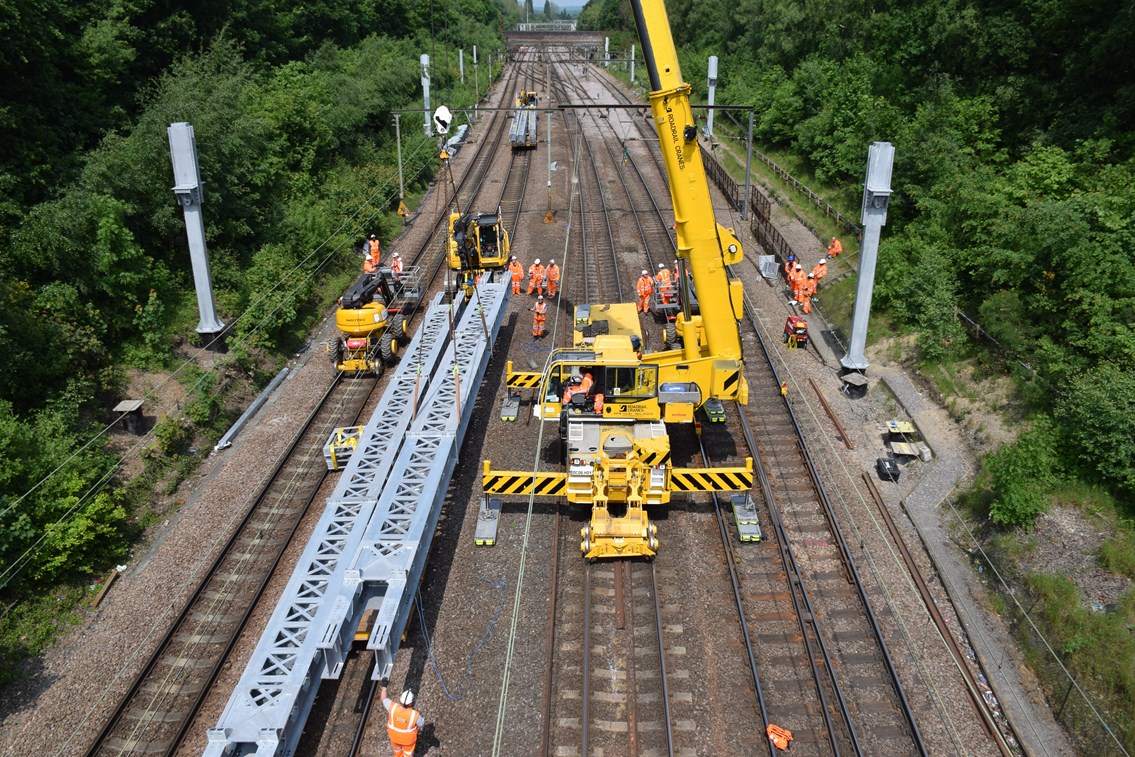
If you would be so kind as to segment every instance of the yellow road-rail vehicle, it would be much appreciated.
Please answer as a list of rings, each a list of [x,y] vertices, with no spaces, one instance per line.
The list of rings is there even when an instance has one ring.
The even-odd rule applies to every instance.
[[[385,366],[395,362],[402,346],[409,342],[408,323],[419,307],[424,292],[421,282],[421,271],[412,267],[396,273],[391,268],[380,268],[373,273],[363,273],[340,299],[336,315],[336,325],[340,334],[328,342],[327,351],[337,370],[344,372],[380,374]]]
[[[478,277],[485,272],[504,268],[508,264],[510,256],[510,244],[508,232],[504,225],[500,207],[494,213],[451,213],[449,217],[449,232],[447,244],[447,265],[455,273],[458,287],[464,288],[469,296]]]

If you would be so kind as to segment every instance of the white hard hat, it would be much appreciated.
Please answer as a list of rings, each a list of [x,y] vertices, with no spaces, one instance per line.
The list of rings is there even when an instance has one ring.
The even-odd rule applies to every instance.
[[[819,260],[819,264],[826,264],[826,259],[824,258],[822,258]]]
[[[658,267],[660,270],[665,268],[665,265],[659,262]]]
[[[534,262],[534,264],[540,264],[540,259],[538,258],[536,258]]]
[[[795,270],[802,270],[801,264],[797,263],[795,265]]]
[[[809,273],[808,276],[808,278],[814,278],[815,274],[813,273]]]
[[[538,297],[538,301],[542,301],[544,299],[543,295],[539,295]]]
[[[549,263],[551,264],[555,264],[555,260],[554,259],[550,259]]]
[[[645,270],[642,270],[641,275],[649,275],[647,270],[643,269]]]
[[[412,704],[414,700],[414,695],[412,690],[406,689],[401,695],[399,700],[401,704],[408,706]]]
[[[393,256],[393,257],[398,258],[400,258],[400,253],[395,252]]]
[[[517,258],[515,255],[512,255],[510,259],[514,261],[518,259]]]

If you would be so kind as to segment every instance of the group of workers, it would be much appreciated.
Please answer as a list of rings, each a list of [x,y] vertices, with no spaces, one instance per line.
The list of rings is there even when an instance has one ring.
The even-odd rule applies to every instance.
[[[534,262],[528,269],[528,275],[529,279],[527,291],[529,295],[535,293],[539,296],[543,295],[546,288],[549,298],[557,295],[561,274],[560,269],[553,258],[547,266],[542,265],[540,259],[536,258]],[[524,276],[524,268],[515,255],[510,258],[507,268],[511,277],[513,294],[520,294],[521,283]]]
[[[790,254],[784,266],[785,277],[792,294],[792,302],[800,306],[803,313],[807,314],[811,313],[811,302],[818,292],[822,281],[828,273],[827,259],[838,257],[843,251],[842,245],[839,239],[833,236],[826,249],[825,254],[809,273],[805,271],[800,261]]]
[[[802,265],[793,255],[789,255],[784,267],[785,276],[792,293],[792,301],[800,306],[803,313],[807,314],[811,312],[811,302],[819,290],[822,280],[827,276],[827,258],[821,258],[811,271],[806,273]],[[839,240],[833,237],[833,244],[838,245]],[[828,250],[833,249],[830,244]]]
[[[655,291],[659,292],[661,301],[668,304],[675,301],[677,297],[677,284],[680,270],[676,259],[671,270],[663,264],[658,264],[658,271],[653,277],[644,269],[636,283],[636,292],[638,296],[637,310],[641,313],[649,312],[650,299]]]
[[[381,247],[380,242],[375,234],[371,234],[366,244],[366,252],[362,267],[363,273],[375,273],[381,265]],[[398,279],[405,268],[399,253],[395,252],[390,261],[389,267]]]
[[[527,292],[530,296],[534,293],[538,296],[535,304],[530,309],[533,313],[533,324],[532,328],[533,338],[541,338],[546,332],[546,326],[548,305],[544,298],[545,289],[549,298],[557,296],[562,271],[552,258],[546,268],[537,257],[534,262],[528,269],[528,285]],[[524,267],[514,254],[510,259],[507,269],[510,274],[513,294],[521,294],[521,285],[524,275]]]

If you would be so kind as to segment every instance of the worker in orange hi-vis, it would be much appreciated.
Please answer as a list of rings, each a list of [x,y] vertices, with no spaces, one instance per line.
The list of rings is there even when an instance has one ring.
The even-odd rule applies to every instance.
[[[546,321],[548,306],[542,295],[537,297],[535,305],[530,309],[534,314],[532,331],[534,339],[540,338],[545,334]]]
[[[521,282],[524,274],[524,270],[522,264],[518,260],[516,256],[511,256],[508,268],[511,276],[512,288],[512,294],[520,294],[521,290]]]
[[[796,263],[794,267],[790,284],[791,284],[794,300],[799,300],[801,287],[803,287],[806,276],[800,264]]]
[[[547,293],[549,297],[555,297],[557,292],[561,274],[560,269],[554,259],[551,259],[546,269]]]
[[[371,261],[375,268],[379,267],[380,263],[381,251],[380,243],[376,235],[371,234],[367,242],[367,256]]]
[[[412,706],[414,699],[413,691],[406,689],[401,695],[398,702],[393,702],[388,695],[387,685],[383,685],[380,692],[380,699],[388,713],[387,729],[393,751],[394,757],[413,757],[419,731],[425,724],[424,717]]]
[[[813,268],[812,273],[815,279],[816,289],[818,293],[821,281],[827,274],[827,266],[826,259],[821,258],[815,267]]]
[[[372,274],[376,272],[377,268],[375,264],[369,255],[364,258],[362,266],[362,271],[367,274]]]
[[[390,266],[392,271],[396,274],[401,274],[404,269],[404,264],[399,253],[395,252],[391,260]]]
[[[670,272],[666,265],[659,262],[658,267],[658,271],[655,277],[655,285],[661,296],[662,302],[669,303],[673,300],[673,290]]]
[[[645,268],[636,283],[636,291],[638,295],[638,312],[644,313],[649,312],[650,298],[654,290],[653,281]]]
[[[814,274],[809,273],[802,286],[798,298],[802,306],[802,311],[806,314],[810,313],[811,305],[811,300],[815,293],[815,281]]]
[[[789,750],[789,744],[794,738],[790,730],[771,724],[766,728],[766,732],[771,742],[780,750]]]
[[[826,250],[826,257],[831,258],[838,257],[843,251],[842,245],[840,241],[837,237],[833,236]]]
[[[529,268],[528,273],[529,279],[527,292],[530,296],[535,291],[538,295],[542,295],[545,281],[545,270],[538,257]]]

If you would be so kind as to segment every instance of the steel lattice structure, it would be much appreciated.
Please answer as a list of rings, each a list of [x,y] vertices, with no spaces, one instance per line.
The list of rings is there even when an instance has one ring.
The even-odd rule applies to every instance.
[[[405,588],[418,585],[440,510],[472,411],[476,392],[485,373],[508,298],[508,284],[480,284],[471,303],[457,300],[451,307],[436,297],[374,412],[260,640],[216,727],[209,730],[205,756],[293,754],[322,678],[338,678],[361,614],[369,607],[379,611],[367,644],[377,655],[376,677],[389,675],[415,596]]]

